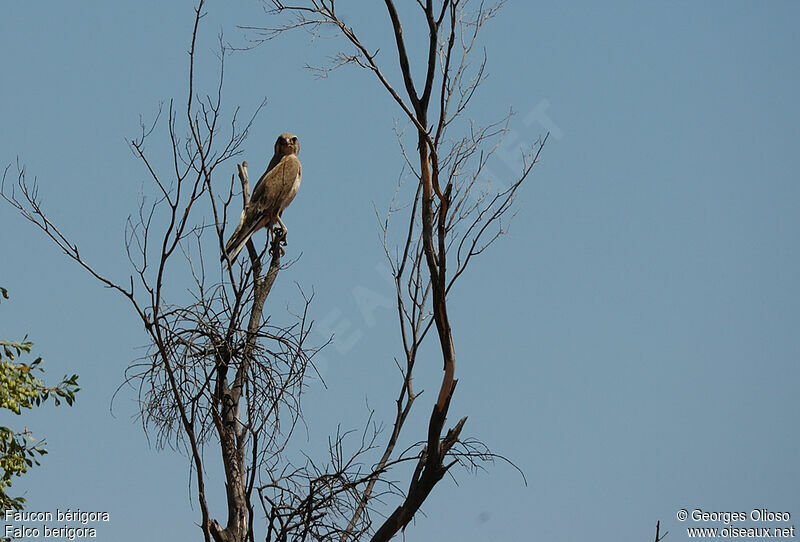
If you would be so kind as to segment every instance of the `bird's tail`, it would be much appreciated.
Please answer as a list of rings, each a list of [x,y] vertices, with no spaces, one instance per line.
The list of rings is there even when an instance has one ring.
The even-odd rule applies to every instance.
[[[231,262],[235,261],[238,255],[252,236],[260,227],[259,220],[245,222],[240,222],[233,234],[226,244],[225,249],[225,254],[222,255],[221,260],[225,260],[226,253]]]

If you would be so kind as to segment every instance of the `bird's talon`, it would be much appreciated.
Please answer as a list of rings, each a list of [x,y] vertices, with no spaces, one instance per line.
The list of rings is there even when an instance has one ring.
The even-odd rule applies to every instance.
[[[283,256],[285,253],[284,249],[282,247],[278,246],[279,247],[272,247],[269,251],[269,252],[271,256],[275,256],[276,255],[276,251],[279,256]]]

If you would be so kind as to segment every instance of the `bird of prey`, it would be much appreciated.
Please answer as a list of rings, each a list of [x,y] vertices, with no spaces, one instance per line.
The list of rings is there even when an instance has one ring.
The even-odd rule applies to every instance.
[[[225,253],[232,263],[252,235],[261,228],[271,229],[277,223],[281,228],[284,239],[288,230],[281,218],[283,210],[291,203],[299,188],[301,181],[301,166],[298,156],[300,144],[296,135],[284,132],[277,138],[274,148],[274,154],[266,170],[256,184],[249,202],[242,211],[240,222],[225,247]]]

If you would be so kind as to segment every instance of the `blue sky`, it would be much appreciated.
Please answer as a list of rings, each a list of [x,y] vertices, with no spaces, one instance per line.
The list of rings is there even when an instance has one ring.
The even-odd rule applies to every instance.
[[[500,117],[512,106],[518,112],[494,172],[501,181],[511,177],[516,147],[551,130],[551,138],[520,196],[512,230],[465,274],[451,298],[460,382],[450,417],[470,416],[465,430],[520,466],[529,484],[501,462],[476,475],[462,473],[438,486],[405,538],[412,540],[514,541],[649,540],[659,519],[675,541],[687,538],[677,510],[746,511],[759,507],[800,516],[797,415],[800,372],[800,259],[796,242],[800,234],[800,117],[799,4],[777,2],[632,2],[508,3],[484,33],[490,71],[469,115],[482,122]],[[391,127],[402,114],[367,74],[346,68],[318,81],[302,66],[323,61],[341,42],[299,33],[231,57],[226,70],[226,105],[252,112],[264,96],[269,100],[244,147],[252,170],[264,167],[277,133],[293,130],[302,140],[303,187],[284,217],[292,232],[290,249],[303,255],[270,298],[277,314],[299,301],[293,281],[316,292],[312,312],[321,329],[337,333],[320,366],[328,387],[315,386],[306,397],[309,433],[305,449],[314,452],[341,420],[346,428],[362,426],[369,406],[388,417],[395,394],[393,356],[400,352],[394,311],[384,305],[367,312],[359,302],[365,292],[392,297],[380,271],[383,259],[373,205],[386,208],[402,164]],[[121,281],[128,273],[122,242],[125,216],[134,212],[148,177],[125,143],[165,100],[184,98],[192,2],[29,2],[4,5],[0,33],[4,79],[0,92],[0,163],[20,160],[37,179],[47,210],[98,268]],[[189,539],[200,536],[186,460],[149,446],[137,420],[133,393],[124,389],[109,407],[128,363],[140,355],[145,333],[123,300],[100,287],[7,206],[0,206],[1,283],[13,296],[0,307],[0,337],[17,338],[29,333],[52,378],[77,371],[84,389],[72,409],[47,407],[0,423],[29,426],[49,440],[50,456],[14,487],[26,491],[30,510],[107,510],[113,519],[97,531],[102,540]],[[257,1],[210,4],[201,28],[200,83],[214,82],[216,34],[241,44],[239,25],[269,25]],[[348,18],[393,63],[385,16],[349,9]],[[416,385],[426,389],[414,418],[420,436],[440,374],[440,363],[432,354]],[[217,497],[213,513],[225,513]]]

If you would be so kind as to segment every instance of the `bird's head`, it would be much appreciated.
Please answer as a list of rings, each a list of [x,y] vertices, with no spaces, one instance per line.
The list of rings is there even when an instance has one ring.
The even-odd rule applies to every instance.
[[[289,133],[282,133],[277,139],[275,145],[275,153],[282,156],[294,154],[298,155],[300,146],[299,141],[296,135]]]

